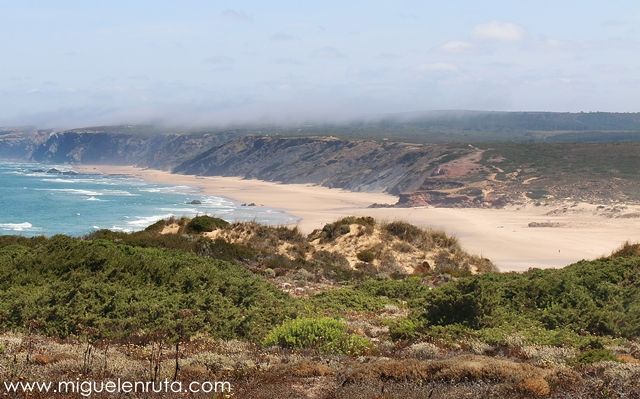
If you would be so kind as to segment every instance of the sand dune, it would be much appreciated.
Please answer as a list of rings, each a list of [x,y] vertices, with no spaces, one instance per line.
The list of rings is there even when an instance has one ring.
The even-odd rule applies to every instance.
[[[382,220],[402,220],[422,226],[441,229],[458,237],[466,250],[489,258],[503,271],[521,271],[533,267],[561,267],[581,259],[589,259],[608,254],[625,241],[640,241],[640,217],[605,217],[596,206],[584,204],[569,206],[559,212],[552,212],[558,208],[529,206],[520,208],[514,207],[503,209],[413,208],[366,208],[373,203],[396,203],[397,197],[382,193],[361,193],[302,184],[282,184],[232,177],[202,177],[178,175],[162,171],[125,166],[85,165],[76,169],[91,172],[128,174],[153,182],[200,187],[205,194],[227,197],[242,202],[252,202],[273,208],[281,209],[300,218],[298,227],[306,233],[344,215],[370,215]],[[628,208],[625,212],[628,216],[637,213],[639,209]],[[556,227],[528,227],[532,222]]]

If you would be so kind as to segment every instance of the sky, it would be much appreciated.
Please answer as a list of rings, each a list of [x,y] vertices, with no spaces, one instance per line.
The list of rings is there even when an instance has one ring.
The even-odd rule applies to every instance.
[[[264,122],[274,123],[331,122],[395,113],[450,109],[517,111],[640,111],[640,1],[552,0],[487,0],[411,1],[407,0],[297,1],[96,0],[14,1],[0,0],[0,125],[35,125],[43,127],[69,127],[121,123],[163,123],[179,125],[221,125]]]

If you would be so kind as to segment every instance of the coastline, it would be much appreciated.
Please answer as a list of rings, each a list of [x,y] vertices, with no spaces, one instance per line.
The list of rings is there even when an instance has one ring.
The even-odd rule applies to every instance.
[[[424,227],[439,229],[457,237],[465,251],[490,258],[501,271],[524,271],[531,267],[547,268],[562,267],[583,259],[592,259],[609,254],[626,241],[640,241],[640,218],[610,218],[597,214],[595,205],[582,204],[572,207],[569,212],[551,216],[546,214],[556,208],[542,206],[510,207],[502,209],[464,208],[367,208],[371,203],[396,203],[397,197],[384,193],[353,192],[307,184],[283,184],[236,177],[198,176],[173,174],[165,171],[127,166],[74,164],[74,169],[87,173],[122,174],[140,178],[150,182],[198,187],[204,194],[225,197],[241,202],[254,203],[282,210],[300,219],[298,226],[304,234],[342,217],[352,215],[371,216],[384,221],[402,220]],[[528,227],[532,223],[553,223],[558,227]]]

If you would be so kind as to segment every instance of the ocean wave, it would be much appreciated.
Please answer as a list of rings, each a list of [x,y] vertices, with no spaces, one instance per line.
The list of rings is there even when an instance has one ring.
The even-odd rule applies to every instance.
[[[134,220],[128,221],[126,225],[136,228],[144,228],[162,219],[165,219],[176,216],[172,213],[168,213],[168,214],[148,216],[149,217],[138,217]]]
[[[105,201],[107,200],[100,199],[94,196],[92,196],[88,198],[85,199],[88,201]]]
[[[117,232],[122,232],[129,233],[133,231],[133,230],[129,228],[125,228],[118,226],[115,225],[110,228],[109,229],[109,230]]]
[[[155,187],[143,188],[139,191],[154,193],[164,193],[185,194],[190,194],[200,191],[194,187],[182,185],[177,186],[159,187]]]
[[[98,191],[81,189],[73,189],[69,188],[57,189],[46,189],[36,188],[35,190],[41,191],[60,192],[68,193],[77,195],[92,196],[92,197],[99,196],[138,196],[138,195],[125,190],[111,190],[107,189]]]
[[[135,194],[125,190],[116,190],[104,189],[106,190],[101,190],[100,192],[105,195],[118,196],[140,196],[137,194]]]
[[[198,210],[194,208],[157,208],[158,210],[163,212],[180,213],[191,213],[193,214],[198,213]]]
[[[117,182],[100,178],[93,179],[87,178],[70,179],[58,178],[53,178],[51,179],[39,179],[44,182],[77,184],[78,183],[94,184],[103,185],[115,185],[120,184]]]
[[[206,197],[201,200],[202,204],[203,205],[209,207],[230,208],[234,208],[236,207],[234,203],[221,197]]]
[[[0,223],[0,229],[4,230],[13,231],[24,231],[29,230],[33,228],[32,224],[28,222],[25,222],[21,223]]]
[[[37,188],[34,190],[40,191],[61,192],[79,195],[92,196],[99,196],[104,195],[100,192],[80,189],[43,189]]]

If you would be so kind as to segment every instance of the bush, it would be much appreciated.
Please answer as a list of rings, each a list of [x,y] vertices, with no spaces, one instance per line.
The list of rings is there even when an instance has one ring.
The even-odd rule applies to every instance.
[[[127,340],[155,335],[166,336],[204,334],[226,339],[242,337],[259,341],[267,332],[287,318],[297,315],[297,303],[275,287],[238,265],[197,256],[189,253],[155,248],[138,248],[103,240],[84,240],[61,236],[54,236],[34,248],[15,245],[0,247],[0,331],[16,330],[24,331],[30,322],[39,326],[36,332],[55,337],[78,336],[92,330],[92,336]]]
[[[625,257],[640,256],[640,243],[631,244],[630,242],[625,242],[623,245],[611,254],[611,258],[618,257]]]
[[[351,288],[337,288],[320,293],[310,298],[309,301],[317,310],[331,313],[350,312],[368,312],[378,311],[391,302],[390,300],[384,297],[376,296],[362,290]]]
[[[426,325],[446,325],[458,323],[474,329],[489,328],[519,323],[526,318],[546,330],[563,329],[588,332],[593,335],[635,337],[640,333],[640,308],[637,304],[640,297],[640,287],[637,283],[637,276],[640,271],[640,259],[636,257],[617,257],[592,261],[584,261],[556,270],[533,270],[523,273],[490,273],[457,280],[432,290],[426,297],[422,315]]]
[[[316,230],[309,235],[309,240],[319,239],[324,242],[335,240],[337,238],[350,232],[350,225],[354,224],[364,226],[368,235],[372,232],[376,222],[372,217],[360,217],[350,216],[339,220],[333,223],[327,224],[320,230]]]
[[[403,318],[393,322],[389,326],[389,331],[390,335],[393,340],[411,340],[419,336],[419,323],[411,319],[407,318]]]
[[[385,231],[394,236],[404,241],[413,242],[422,239],[424,234],[422,230],[415,226],[405,222],[396,221],[388,224],[384,226]]]
[[[369,250],[363,250],[359,252],[356,255],[359,260],[363,262],[370,263],[374,261],[376,257],[375,253],[373,251]]]
[[[592,349],[582,352],[576,359],[576,363],[581,364],[589,364],[604,361],[618,361],[617,357],[610,350],[602,348],[603,349]]]
[[[369,340],[363,337],[348,332],[346,323],[336,319],[324,317],[326,318],[300,318],[287,321],[274,329],[267,335],[263,342],[264,346],[277,346],[290,349],[313,349],[324,353],[356,355],[365,352],[370,348],[371,344]]]
[[[197,216],[192,219],[187,223],[186,228],[187,233],[194,233],[196,234],[206,232],[210,232],[214,230],[219,228],[223,228],[229,225],[229,223],[222,219],[204,215],[202,216]]]

